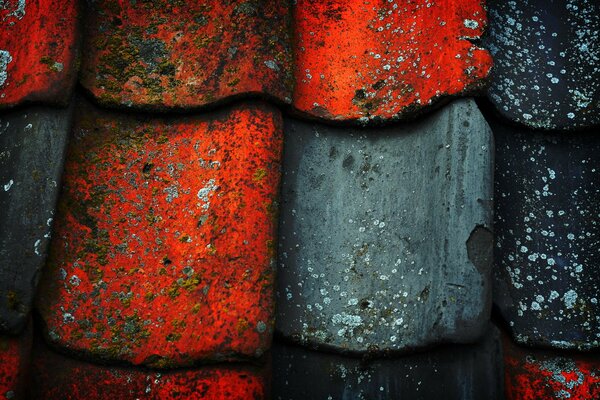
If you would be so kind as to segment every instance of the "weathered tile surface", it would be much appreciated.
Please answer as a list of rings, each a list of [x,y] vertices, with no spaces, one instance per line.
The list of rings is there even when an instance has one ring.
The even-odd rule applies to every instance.
[[[57,197],[59,192],[64,157],[70,125],[71,111],[37,107],[31,107],[0,115],[0,298],[0,332],[18,333],[23,329],[35,294],[40,272],[45,262]]]
[[[289,8],[287,2],[274,0],[231,0],[216,2],[192,2],[173,0],[127,2],[114,0],[91,1],[86,19],[86,37],[81,76],[81,83],[104,105],[158,109],[199,107],[233,96],[248,93],[259,93],[287,102],[291,101],[291,64]]]
[[[490,329],[481,343],[467,345],[450,345],[431,349],[426,352],[396,358],[368,361],[327,353],[316,352],[294,346],[275,344],[273,350],[273,400],[322,399],[431,399],[498,400],[503,399],[503,379],[500,335],[496,329]]]
[[[491,301],[491,256],[492,138],[488,127],[473,100],[460,100],[431,115],[423,121],[374,130],[338,128],[288,119],[285,128],[286,140],[279,238],[278,303],[277,329],[287,337],[303,343],[349,351],[406,350],[441,342],[470,342],[482,334],[488,318]]]
[[[495,254],[494,300],[498,305],[503,316],[510,325],[515,339],[521,343],[583,350],[600,347],[600,279],[597,268],[600,261],[600,180],[597,175],[600,170],[600,140],[595,133],[562,135],[558,134],[541,134],[496,123],[492,124],[496,141],[495,228],[496,239]]]
[[[553,129],[572,129],[591,126],[600,124],[600,67],[600,3],[596,0],[521,0],[517,1],[489,0],[489,32],[484,43],[494,57],[494,64],[488,96],[500,113],[506,118],[534,128]]]
[[[268,369],[239,364],[217,364],[198,368],[177,370],[170,372],[113,366],[98,365],[70,358],[54,352],[40,344],[35,347],[35,354],[32,371],[32,399],[97,400],[115,399],[164,400],[257,400],[268,399]]]
[[[42,282],[39,307],[46,326],[46,335],[53,344],[98,359],[120,360],[159,367],[183,366],[198,362],[259,356],[270,347],[273,319],[273,270],[275,263],[275,219],[279,186],[282,125],[280,114],[269,106],[254,102],[213,112],[206,116],[165,119],[100,112],[84,104],[79,109],[65,167],[64,183],[46,274]]]
[[[590,355],[571,353],[561,353],[539,350],[517,346],[506,338],[503,342],[503,350],[505,361],[505,391],[507,400],[567,399],[572,400],[590,400],[600,398],[600,358],[598,354]]]
[[[29,380],[29,364],[31,348],[32,331],[29,327],[18,336],[11,336],[0,334],[0,399],[17,400],[26,399],[28,394],[27,387]]]
[[[24,102],[41,102],[55,104],[66,104],[70,96],[76,77],[76,59],[78,44],[78,0],[45,0],[41,1],[19,0],[7,0],[0,3],[0,108],[5,108]]]
[[[332,120],[346,120],[366,122],[373,119],[384,120],[410,117],[423,108],[436,102],[441,98],[464,93],[481,87],[492,63],[489,53],[471,43],[470,39],[479,39],[486,23],[486,15],[480,0],[449,0],[440,2],[381,0],[372,1],[358,0],[296,0],[294,8],[294,71],[296,82],[293,104],[297,109],[312,116]]]

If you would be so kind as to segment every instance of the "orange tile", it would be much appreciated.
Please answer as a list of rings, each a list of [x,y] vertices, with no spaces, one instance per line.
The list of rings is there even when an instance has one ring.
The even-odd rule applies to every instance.
[[[86,18],[86,40],[81,73],[81,83],[104,105],[154,109],[199,107],[237,95],[256,93],[289,102],[291,95],[290,46],[289,33],[289,10],[285,2],[275,0],[259,1],[188,2],[167,0],[151,1],[100,0],[91,2]]]
[[[504,343],[505,377],[505,391],[507,400],[569,399],[574,400],[587,400],[600,398],[600,361],[597,355],[589,355],[573,353],[567,354],[563,352],[557,353],[541,350],[536,350],[518,347],[511,342],[505,336]]]
[[[27,392],[27,385],[29,381],[29,370],[32,334],[31,326],[18,336],[0,335],[0,398],[16,400],[24,399]]]
[[[486,15],[481,0],[402,1],[394,0],[297,0],[294,9],[295,32],[294,49],[296,86],[292,103],[297,109],[312,116],[333,120],[356,120],[360,121],[398,119],[408,118],[444,97],[463,94],[481,87],[491,67],[492,61],[488,53],[471,43],[468,39],[479,39],[486,23]]]
[[[42,282],[38,304],[47,328],[46,335],[55,345],[86,354],[95,359],[119,360],[158,367],[185,366],[199,361],[240,359],[259,356],[270,347],[273,319],[273,275],[276,217],[282,142],[282,124],[280,114],[269,106],[254,102],[215,112],[207,116],[164,119],[105,113],[86,105],[79,108],[66,162],[63,188],[45,277]]]
[[[25,102],[40,102],[54,104],[66,104],[70,96],[76,77],[76,57],[78,45],[78,2],[74,0],[53,0],[21,1],[12,0],[2,2],[0,6],[0,66],[0,108],[4,108]]]

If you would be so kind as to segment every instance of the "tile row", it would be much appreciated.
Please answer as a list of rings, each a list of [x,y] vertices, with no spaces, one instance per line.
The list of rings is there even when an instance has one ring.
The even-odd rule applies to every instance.
[[[600,73],[596,66],[599,56],[600,9],[595,1],[552,0],[550,7],[546,1],[531,0],[519,2],[489,1],[489,34],[483,36],[483,49],[477,45],[487,24],[486,9],[480,0],[417,1],[311,0],[282,1],[232,0],[211,4],[166,0],[129,2],[110,0],[87,2],[85,7],[76,1],[43,0],[35,3],[10,1],[0,5],[0,25],[9,34],[0,36],[0,107],[4,108],[27,102],[66,104],[78,74],[81,85],[99,103],[107,107],[167,111],[192,109],[213,105],[238,96],[257,95],[288,104],[302,116],[324,120],[365,123],[409,119],[453,97],[484,90],[491,69],[488,97],[504,117],[527,126],[545,129],[574,129],[599,125]]]
[[[36,399],[126,399],[275,399],[280,400],[357,398],[362,399],[413,398],[440,398],[470,400],[526,400],[558,398],[591,399],[600,397],[600,358],[592,355],[558,353],[520,347],[490,324],[481,340],[468,345],[446,345],[415,354],[383,359],[362,359],[324,352],[318,352],[279,342],[275,343],[266,364],[216,364],[169,371],[92,363],[59,352],[49,347],[37,337],[32,341],[30,328],[22,340],[0,337],[0,355],[5,362],[0,366],[0,395],[11,400]]]
[[[493,299],[519,343],[582,350],[595,350],[599,345],[598,281],[593,269],[598,260],[600,200],[597,176],[599,139],[593,134],[535,134],[489,118],[491,129],[472,99],[457,100],[422,120],[389,127],[362,129],[336,127],[282,116],[278,110],[262,102],[241,102],[204,115],[177,117],[103,111],[79,97],[76,109],[27,108],[6,113],[0,119],[0,138],[6,149],[2,154],[0,205],[1,238],[0,331],[16,335],[24,329],[44,266],[37,304],[49,342],[87,358],[163,368],[187,366],[200,362],[259,358],[270,346],[273,328],[292,341],[315,347],[351,353],[407,352],[441,343],[471,343],[484,333]],[[495,189],[494,185],[492,129],[496,138]],[[496,246],[492,235],[495,211]]]

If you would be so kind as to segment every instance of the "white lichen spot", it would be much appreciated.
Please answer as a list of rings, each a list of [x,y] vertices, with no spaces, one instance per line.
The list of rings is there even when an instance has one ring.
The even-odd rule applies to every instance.
[[[211,193],[215,192],[218,188],[218,187],[215,183],[215,179],[210,179],[209,181],[205,183],[204,187],[203,187],[198,191],[197,196],[204,204],[202,204],[202,209],[206,211],[209,208],[210,204],[209,198],[211,194]]]
[[[41,243],[41,240],[38,239],[34,244],[34,251],[36,255],[41,255],[39,251],[39,247]]]
[[[73,315],[69,313],[63,313],[63,322],[66,323],[74,322],[75,320],[75,319]]]
[[[465,19],[463,22],[463,23],[466,28],[472,29],[476,29],[479,27],[479,23],[477,21],[469,19]]]
[[[171,203],[174,199],[179,197],[179,194],[178,189],[176,185],[173,185],[168,187],[163,190],[164,193],[167,193],[166,200],[167,202]]]
[[[578,296],[576,292],[575,291],[571,289],[564,294],[563,299],[564,304],[567,309],[573,309]]]
[[[266,60],[268,61],[264,61],[264,64],[270,69],[277,71],[279,71],[279,68],[277,64],[274,60]]]
[[[14,183],[14,182],[11,178],[8,183],[3,185],[4,186],[4,190],[5,192],[10,190],[10,189]]]
[[[26,0],[18,0],[18,1],[15,8],[3,19],[5,20],[9,18],[7,17],[15,17],[20,20],[25,16]],[[9,8],[6,6],[11,6],[15,6],[11,4],[5,4],[8,2],[4,1],[0,1],[0,8],[3,9],[7,10]]]

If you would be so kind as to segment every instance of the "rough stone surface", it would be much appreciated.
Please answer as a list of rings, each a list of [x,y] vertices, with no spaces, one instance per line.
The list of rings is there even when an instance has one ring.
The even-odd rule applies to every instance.
[[[441,342],[471,342],[484,332],[491,304],[492,204],[492,138],[488,127],[473,100],[459,100],[419,122],[378,129],[337,128],[290,119],[286,121],[286,137],[279,252],[277,329],[285,336],[302,343],[354,352],[375,351],[404,351]]]
[[[414,1],[380,0],[296,0],[294,8],[294,73],[296,81],[293,103],[298,110],[311,116],[331,120],[358,121],[365,123],[374,120],[381,121],[414,117],[414,114],[448,96],[459,95],[481,88],[492,64],[490,55],[470,41],[480,37],[486,24],[486,14],[481,0]]]
[[[22,0],[5,0],[0,2],[0,108],[5,108],[26,102],[39,102],[66,105],[70,97],[76,78],[76,60],[78,49],[78,0],[46,0],[42,1]]]
[[[174,0],[139,0],[135,2],[100,0],[89,3],[86,21],[86,38],[80,82],[104,105],[156,109],[200,107],[237,95],[255,93],[272,97],[290,103],[292,85],[289,7],[286,1],[270,0],[233,0],[206,2]]]
[[[425,352],[396,358],[368,361],[327,353],[316,352],[294,346],[275,344],[273,350],[273,400],[335,399],[381,400],[394,399],[450,399],[473,400],[503,400],[503,378],[500,334],[496,329],[489,329],[481,343],[466,345],[447,345]]]
[[[506,338],[503,342],[503,350],[505,362],[505,386],[506,400],[568,399],[573,400],[591,400],[600,398],[600,358],[598,354],[590,355],[571,353],[561,353],[518,347]]]
[[[24,328],[35,295],[40,272],[45,261],[60,184],[69,129],[71,112],[67,110],[56,110],[38,107],[32,107],[0,115],[0,332],[16,334]]]
[[[511,120],[533,128],[552,129],[573,129],[592,126],[600,124],[600,67],[600,3],[596,0],[522,0],[516,1],[488,0],[490,31],[484,41],[485,47],[489,49],[494,58],[494,67],[491,74],[491,84],[488,91],[488,97],[503,116]]]
[[[0,398],[10,400],[23,400],[29,398],[25,396],[28,394],[27,387],[29,380],[29,370],[32,334],[31,325],[24,331],[18,336],[11,336],[0,334]]]
[[[32,368],[32,399],[97,400],[115,399],[166,400],[269,400],[268,368],[234,363],[220,364],[190,369],[184,369],[166,372],[148,369],[98,365],[66,357],[50,350],[39,342],[35,348],[35,355]]]
[[[94,359],[117,360],[163,368],[189,365],[199,362],[257,357],[270,347],[273,321],[276,218],[282,143],[282,120],[277,110],[258,101],[212,112],[209,116],[160,118],[103,112],[82,104],[77,111],[73,135],[67,155],[63,187],[46,273],[42,282],[38,305],[45,324],[47,339],[55,345]]]
[[[494,299],[517,341],[525,344],[584,350],[600,347],[600,279],[598,274],[600,237],[600,159],[600,140],[594,132],[565,135],[535,133],[523,128],[515,128],[492,122],[496,143],[495,200],[495,260]]]

